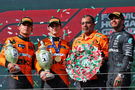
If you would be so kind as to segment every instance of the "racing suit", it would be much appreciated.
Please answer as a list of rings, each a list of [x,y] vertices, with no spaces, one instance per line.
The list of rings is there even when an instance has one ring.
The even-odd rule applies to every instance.
[[[30,39],[22,36],[23,35],[19,35],[17,36],[16,36],[8,38],[7,39],[5,42],[5,44],[7,44],[9,40],[10,40],[10,41],[14,47],[15,48],[18,50],[19,55],[17,63],[19,65],[20,69],[21,70],[17,73],[11,74],[11,77],[9,77],[9,87],[10,89],[14,89],[33,88],[33,85],[32,72],[31,73],[32,69],[36,68],[37,71],[40,71],[41,69],[35,58],[34,48],[34,44],[33,44],[28,40]],[[3,48],[0,54],[0,65],[6,67],[7,67],[8,63],[9,63],[6,59],[4,53],[4,48]]]
[[[76,50],[76,46],[84,44],[89,44],[94,46],[98,48],[98,50],[101,50],[102,54],[102,56],[107,58],[108,56],[108,37],[100,33],[98,33],[95,29],[88,37],[87,39],[84,39],[84,33],[82,34],[74,40],[72,47],[72,50]],[[88,82],[80,82],[82,88],[83,87],[104,87],[105,85],[104,81],[106,77],[107,79],[107,75],[97,75],[97,74],[94,76],[89,80],[86,81]],[[106,72],[108,71],[103,70],[105,71],[101,70],[105,68],[103,67],[107,68],[108,67],[104,66],[104,64],[103,64],[100,69],[100,71],[101,73]],[[104,60],[103,63],[104,63],[108,60]]]
[[[133,35],[131,35],[124,30],[120,32],[114,32],[114,33],[110,35],[109,42],[109,57],[108,64],[109,68],[107,86],[109,87],[113,87],[114,81],[116,77],[118,74],[119,73],[124,75],[122,83],[121,87],[122,86],[129,86],[130,84],[130,73],[131,63],[133,60],[133,52],[134,40],[132,36]]]
[[[53,54],[53,63],[51,67],[51,71],[55,76],[55,78],[50,80],[48,80],[46,81],[48,85],[52,87],[53,88],[67,88],[69,85],[69,81],[67,73],[65,69],[65,61],[64,61],[66,58],[68,54],[70,49],[67,42],[66,41],[61,39],[58,37],[54,37],[48,36],[48,37],[42,40],[45,44],[45,45],[47,48],[47,50],[51,51]],[[62,61],[57,61],[54,59],[58,56],[60,56],[61,60]],[[60,50],[57,52],[56,48]],[[40,47],[40,44],[39,45]],[[43,86],[42,87],[43,89]]]

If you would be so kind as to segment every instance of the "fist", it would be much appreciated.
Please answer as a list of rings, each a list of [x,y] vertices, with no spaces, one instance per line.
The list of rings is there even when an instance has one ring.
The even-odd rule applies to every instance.
[[[16,64],[10,63],[8,65],[9,72],[12,73],[16,73],[20,71],[20,67]]]
[[[40,78],[45,81],[48,80],[49,80],[54,78],[54,75],[52,73],[43,71],[40,73]]]

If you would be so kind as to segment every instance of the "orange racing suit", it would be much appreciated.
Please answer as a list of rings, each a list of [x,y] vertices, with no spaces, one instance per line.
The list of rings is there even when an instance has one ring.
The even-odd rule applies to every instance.
[[[73,50],[77,47],[76,46],[83,44],[91,44],[95,46],[100,50],[102,51],[105,57],[108,57],[108,40],[107,36],[104,35],[100,33],[97,33],[97,31],[93,31],[92,34],[91,33],[87,39],[84,39],[84,34],[81,35],[75,39],[72,46],[72,50]]]
[[[57,77],[58,76],[59,78],[56,79],[55,77],[53,80],[47,80],[47,82],[52,81],[52,82],[50,82],[50,84],[49,85],[52,87],[55,87],[55,88],[58,87],[59,88],[59,87],[62,87],[63,84],[60,85],[60,84],[59,85],[56,85],[57,83],[60,83],[62,81],[66,85],[66,88],[69,85],[69,79],[68,79],[68,76],[66,70],[65,70],[65,61],[64,60],[66,59],[68,53],[69,53],[70,48],[69,48],[68,43],[65,40],[63,40],[58,37],[53,37],[51,39],[50,38],[46,38],[42,40],[45,43],[45,45],[47,47],[47,50],[51,50],[53,54],[53,64],[52,63],[51,70],[55,74],[58,74],[54,76]],[[55,61],[55,59],[57,56],[60,56],[61,59],[61,61],[59,61],[59,62]],[[59,52],[58,53],[56,52],[55,47],[56,46],[57,49],[59,47]],[[51,86],[50,84],[52,84],[54,82],[55,82],[54,85]],[[61,79],[61,81],[60,82],[58,80],[60,80]],[[51,40],[53,40],[53,42]],[[56,85],[56,87],[54,85]],[[40,46],[40,43],[39,46]],[[50,37],[50,36],[49,36]]]
[[[76,49],[78,45],[82,45],[89,44],[94,46],[98,48],[98,50],[101,50],[102,54],[102,55],[104,58],[105,59],[108,57],[108,40],[107,36],[106,36],[102,34],[97,32],[98,31],[93,31],[85,40],[84,36],[85,37],[84,33],[80,35],[80,36],[75,39],[72,45],[72,50],[76,50]],[[82,87],[94,87],[98,85],[98,87],[102,87],[106,85],[107,84],[103,81],[106,81],[107,75],[101,74],[97,74],[95,75],[89,80],[86,81],[88,82],[80,82]],[[107,68],[106,64],[107,60],[104,60],[103,59],[103,64],[100,68],[100,73],[108,72],[107,71],[106,72]]]
[[[29,41],[29,38],[26,38],[20,35],[19,35],[17,36],[16,36],[8,38],[7,39],[5,42],[5,46],[7,44],[9,40],[10,40],[14,47],[18,50],[19,54],[18,60],[17,62],[18,66],[19,64],[20,70],[19,74],[16,74],[14,77],[12,74],[12,78],[19,81],[19,79],[20,81],[22,77],[25,77],[25,81],[24,82],[22,81],[20,82],[24,83],[28,82],[33,88],[33,85],[32,72],[31,72],[34,67],[37,71],[39,71],[42,69],[38,66],[40,65],[38,64],[36,59],[35,58],[34,48],[34,44]],[[9,62],[8,61],[7,62],[5,57],[4,54],[4,48],[3,48],[0,54],[0,65],[6,67],[7,67],[7,66]],[[18,75],[21,73],[21,76]],[[27,86],[26,87],[27,89]]]

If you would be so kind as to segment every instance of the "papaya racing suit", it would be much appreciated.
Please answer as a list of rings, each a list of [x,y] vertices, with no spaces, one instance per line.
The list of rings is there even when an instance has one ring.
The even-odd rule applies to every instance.
[[[41,68],[40,68],[38,63],[37,62],[35,58],[34,47],[34,45],[28,40],[30,39],[22,36],[23,35],[20,35],[16,36],[8,38],[7,39],[5,42],[5,46],[7,44],[9,40],[10,40],[10,41],[14,47],[15,48],[18,50],[19,54],[18,60],[17,63],[19,65],[20,69],[21,70],[17,73],[11,74],[11,77],[9,77],[9,88],[12,89],[16,89],[21,88],[19,89],[28,88],[33,88],[33,85],[32,72],[31,72],[33,68],[36,68],[37,71],[40,71]],[[4,52],[4,48],[3,48],[0,54],[0,65],[6,67],[7,67],[7,66],[9,62],[6,60]]]
[[[100,33],[99,33],[95,30],[88,36],[89,37],[85,39],[84,36],[85,38],[85,34],[83,33],[78,37],[74,40],[72,47],[72,50],[76,50],[76,47],[79,45],[83,45],[87,44],[92,45],[98,48],[98,50],[101,50],[103,58],[104,56],[104,58],[106,57],[107,59],[108,55],[108,37]],[[91,80],[87,80],[87,82],[80,82],[82,88],[83,87],[101,87],[105,86],[105,83],[102,83],[105,81],[102,81],[106,79],[101,77],[106,77],[108,76],[98,75],[97,74],[90,79]],[[103,62],[105,62],[108,60],[103,60]],[[100,67],[100,71],[101,73],[101,69]],[[105,64],[101,65],[104,66],[104,65]]]
[[[51,74],[52,72],[55,76],[55,78],[50,80],[48,80],[46,81],[48,85],[49,85],[53,88],[68,88],[69,84],[69,80],[65,67],[65,60],[68,54],[70,49],[67,42],[64,40],[58,37],[53,37],[49,36],[41,41],[45,42],[44,43],[48,51],[51,51],[53,55],[53,63],[51,67]],[[60,57],[58,61],[57,62],[57,57]],[[39,45],[40,47],[40,44]]]
[[[110,35],[109,42],[109,57],[108,64],[109,68],[107,86],[109,87],[113,87],[114,81],[118,74],[122,74],[122,79],[123,77],[122,85],[120,86],[129,86],[130,84],[130,75],[131,63],[133,60],[133,52],[134,42],[135,42],[132,35],[131,35],[124,30],[120,32],[114,32],[114,33]]]

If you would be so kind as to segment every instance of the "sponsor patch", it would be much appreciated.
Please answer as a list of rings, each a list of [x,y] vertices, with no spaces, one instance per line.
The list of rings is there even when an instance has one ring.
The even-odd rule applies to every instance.
[[[18,47],[22,47],[24,50],[25,46],[24,44],[23,44],[18,44]]]

